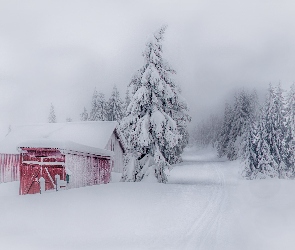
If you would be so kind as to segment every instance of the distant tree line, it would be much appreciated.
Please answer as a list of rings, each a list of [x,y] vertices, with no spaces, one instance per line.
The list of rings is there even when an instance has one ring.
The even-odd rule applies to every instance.
[[[294,157],[295,141],[295,84],[292,85],[289,91],[285,95],[280,85],[273,87],[270,83],[264,103],[259,104],[258,98],[256,92],[248,93],[243,90],[236,94],[234,100],[233,104],[226,103],[224,114],[220,120],[214,116],[196,127],[194,131],[193,136],[195,143],[201,146],[211,145],[217,148],[218,157],[226,157],[230,160],[234,160],[238,159],[242,160],[244,167],[242,173],[245,178],[250,179],[273,177],[284,178],[295,178],[295,161]]]
[[[80,115],[80,119],[83,121],[120,121],[125,114],[130,101],[129,90],[126,91],[126,95],[125,102],[121,99],[118,89],[114,85],[110,98],[107,100],[105,100],[105,96],[103,92],[98,92],[95,88],[92,98],[90,111],[88,112],[85,106],[83,111]]]
[[[126,94],[125,101],[121,100],[120,94],[116,86],[114,86],[110,97],[108,100],[105,100],[105,96],[103,92],[98,92],[95,88],[92,98],[89,113],[85,106],[83,111],[80,115],[80,120],[83,121],[120,121],[123,117],[130,102],[129,89],[127,89]],[[51,104],[48,119],[48,123],[56,123],[57,121],[53,104]],[[72,122],[72,118],[67,117],[65,122]]]

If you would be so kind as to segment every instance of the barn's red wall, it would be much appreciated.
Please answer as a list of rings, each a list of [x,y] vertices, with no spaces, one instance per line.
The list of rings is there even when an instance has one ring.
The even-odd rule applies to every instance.
[[[0,154],[0,183],[5,182],[19,181],[19,170],[20,158],[19,154]]]
[[[55,185],[55,174],[60,175],[60,180],[66,180],[65,166],[71,171],[70,182],[67,186],[67,188],[75,188],[100,184],[103,183],[105,184],[110,182],[111,176],[111,160],[97,156],[85,156],[73,154],[69,154],[63,155],[58,149],[41,149],[24,148],[22,149],[28,153],[22,153],[20,159],[20,195],[40,193],[40,187],[39,180],[42,176],[45,180],[45,190],[55,189],[52,181],[52,179]],[[53,165],[42,165],[42,160],[43,158],[43,163],[45,164],[50,162]]]
[[[42,176],[45,180],[45,190],[54,189],[55,181],[55,175],[59,175],[61,180],[65,180],[65,170],[64,165],[65,157],[61,154],[59,150],[55,149],[40,149],[24,148],[28,153],[21,153],[20,170],[20,195],[29,194],[34,194],[40,192],[40,187],[39,180]],[[46,163],[57,163],[50,165],[46,165]]]

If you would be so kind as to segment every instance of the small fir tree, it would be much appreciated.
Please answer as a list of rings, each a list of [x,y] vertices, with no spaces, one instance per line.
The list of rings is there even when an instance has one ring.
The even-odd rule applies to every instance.
[[[56,123],[56,119],[55,110],[53,104],[51,104],[49,115],[48,120],[49,123]]]
[[[96,89],[95,89],[92,97],[91,108],[91,109],[88,120],[89,119],[91,121],[103,121],[108,120],[107,111],[107,103],[106,103],[104,94],[100,92],[98,93]]]
[[[81,112],[80,117],[81,121],[87,121],[89,116],[86,108],[84,106],[84,109],[82,113]]]
[[[112,91],[111,96],[107,104],[108,116],[108,120],[111,121],[120,121],[122,118],[124,114],[124,104],[120,97],[119,91],[117,90],[116,86],[114,86]]]

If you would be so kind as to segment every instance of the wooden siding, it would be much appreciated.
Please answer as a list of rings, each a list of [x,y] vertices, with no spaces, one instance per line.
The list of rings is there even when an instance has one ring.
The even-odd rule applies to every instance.
[[[59,175],[61,180],[66,180],[67,168],[70,175],[66,189],[95,185],[103,183],[105,184],[110,182],[111,172],[111,160],[94,156],[87,156],[71,154],[67,154],[63,155],[58,149],[31,149],[25,148],[27,153],[21,153],[20,164],[20,195],[40,193],[40,185],[39,180],[42,176],[45,180],[45,190],[54,189],[56,184],[55,181],[55,175]]]
[[[65,159],[65,163],[66,169],[69,169],[71,173],[70,178],[69,184],[67,185],[67,189],[95,185],[103,183],[105,184],[110,182],[110,170],[111,169],[110,160],[108,159],[99,158],[94,156],[84,156],[78,155],[66,154]]]
[[[18,181],[20,177],[19,170],[19,164],[20,158],[19,154],[0,154],[0,183],[7,182]]]
[[[42,176],[45,180],[45,190],[54,189],[56,184],[55,181],[55,175],[59,175],[61,180],[65,180],[65,170],[64,165],[65,157],[61,154],[59,150],[55,149],[38,149],[26,148],[27,153],[22,153],[20,159],[20,195],[40,193],[40,185],[39,180]]]
[[[105,149],[112,151],[115,153],[113,160],[112,169],[113,172],[122,173],[123,173],[123,150],[119,140],[115,133],[112,133],[111,137],[109,140],[107,145]]]

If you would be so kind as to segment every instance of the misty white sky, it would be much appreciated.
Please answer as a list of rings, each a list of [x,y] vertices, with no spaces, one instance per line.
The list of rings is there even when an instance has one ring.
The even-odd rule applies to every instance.
[[[177,72],[175,79],[183,91],[183,95],[189,103],[194,122],[203,116],[206,112],[223,107],[224,101],[234,89],[243,86],[250,88],[265,89],[271,81],[274,85],[280,81],[286,89],[295,79],[295,5],[292,1],[250,0],[246,1],[232,0],[215,1],[205,0],[161,0],[148,1],[132,0],[110,0],[106,1],[92,0],[44,0],[26,1],[0,0],[0,118],[1,126],[6,131],[9,124],[24,123],[47,122],[51,102],[54,104],[58,122],[64,122],[68,116],[77,121],[85,105],[88,109],[94,88],[105,93],[107,99],[115,83],[123,96],[132,75],[142,66],[143,60],[141,55],[148,37],[163,24],[168,24],[164,45],[164,56]]]

